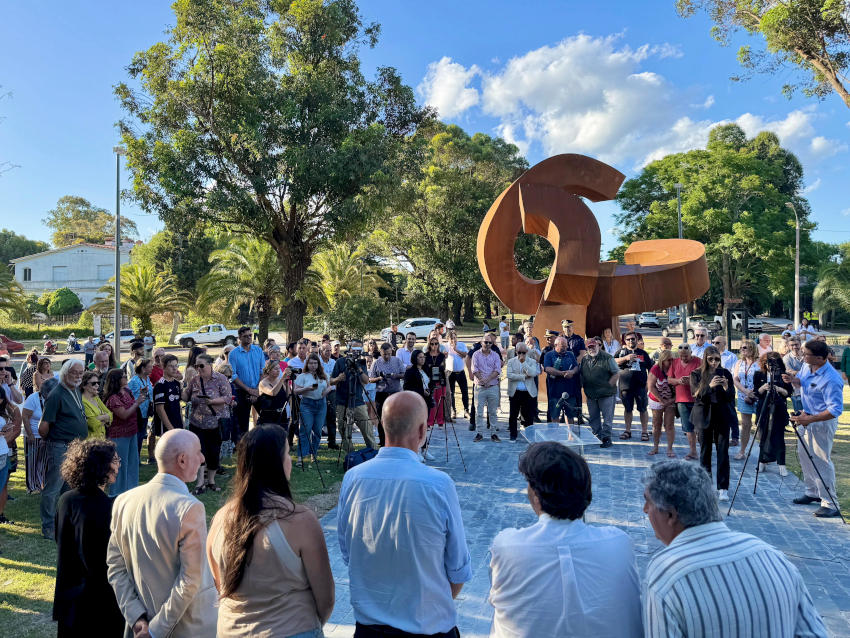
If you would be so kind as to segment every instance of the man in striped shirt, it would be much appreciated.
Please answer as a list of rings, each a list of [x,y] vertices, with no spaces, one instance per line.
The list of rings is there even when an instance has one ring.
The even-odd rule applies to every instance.
[[[649,471],[645,480],[645,509],[657,537],[668,546],[653,557],[647,569],[644,604],[644,626],[647,637],[667,638],[677,636],[710,637],[827,637],[827,632],[799,572],[781,552],[752,535],[732,531],[722,522],[715,493],[709,475],[700,467],[683,460],[657,462]]]

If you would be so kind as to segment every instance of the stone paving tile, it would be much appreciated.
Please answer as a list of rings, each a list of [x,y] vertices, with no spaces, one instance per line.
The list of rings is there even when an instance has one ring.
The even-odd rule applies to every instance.
[[[526,527],[537,520],[526,499],[526,484],[517,471],[518,456],[527,445],[507,442],[507,403],[504,399],[499,418],[503,443],[493,443],[489,439],[473,444],[467,421],[457,420],[456,429],[468,471],[464,471],[451,431],[446,463],[445,438],[434,438],[431,449],[437,459],[431,465],[447,472],[455,480],[473,566],[473,579],[467,583],[456,601],[459,629],[463,636],[488,636],[494,610],[489,604],[489,547],[496,533],[507,527]],[[779,477],[775,466],[759,476],[757,493],[753,495],[757,446],[753,451],[731,513],[726,517],[727,504],[721,508],[730,528],[758,536],[783,551],[800,570],[817,607],[833,636],[850,636],[850,526],[843,526],[840,519],[815,519],[811,514],[815,507],[794,506],[790,501],[804,490],[801,482],[793,475]],[[604,451],[596,446],[585,446],[585,457],[591,467],[593,482],[593,501],[585,516],[587,523],[615,525],[628,533],[634,542],[639,574],[643,579],[650,557],[662,547],[642,510],[643,496],[642,475],[654,460],[667,457],[648,457],[649,444],[634,439],[624,442],[617,439],[622,426],[622,408],[618,405],[615,420],[615,446]],[[348,574],[340,555],[336,534],[336,508],[322,519],[336,585],[336,606],[324,633],[331,638],[348,638],[353,635],[354,619],[350,604]],[[681,459],[687,451],[686,440],[677,426],[676,452]],[[730,497],[744,463],[732,460]]]

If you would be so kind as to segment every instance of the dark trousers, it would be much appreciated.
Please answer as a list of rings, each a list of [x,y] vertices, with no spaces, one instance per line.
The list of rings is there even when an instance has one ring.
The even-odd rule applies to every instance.
[[[336,423],[336,391],[331,391],[326,398],[328,406],[326,412],[325,425],[327,432],[327,442],[328,446],[332,447],[336,445],[336,432],[337,428]]]
[[[364,625],[357,622],[354,634],[354,638],[459,638],[460,634],[456,626],[448,632],[444,632],[433,634],[415,634],[396,629],[392,627],[383,625]]]
[[[518,416],[521,415],[524,428],[532,425],[537,407],[537,399],[533,397],[525,390],[516,389],[514,395],[509,398],[509,404],[510,408],[509,415],[509,432],[512,439],[517,437],[518,428],[517,423]]]
[[[382,423],[382,411],[384,402],[394,393],[380,392],[376,392],[375,403],[378,420],[379,443],[382,448],[385,444],[385,434]]]
[[[726,422],[718,422],[714,421],[699,434],[700,446],[700,464],[711,476],[712,443],[717,450],[717,489],[729,490],[730,468],[728,450],[729,446],[730,424]]]
[[[84,365],[88,369],[88,365],[93,362],[93,353],[85,353],[84,358],[85,356]]]
[[[236,443],[248,430],[252,406],[251,397],[248,393],[241,389],[237,389],[236,393],[237,403],[233,411],[236,422],[235,437]]]
[[[463,370],[449,373],[449,386],[451,397],[451,407],[454,412],[455,401],[454,400],[455,387],[456,383],[460,388],[463,409],[468,412],[469,410],[469,406],[468,387],[466,374]]]

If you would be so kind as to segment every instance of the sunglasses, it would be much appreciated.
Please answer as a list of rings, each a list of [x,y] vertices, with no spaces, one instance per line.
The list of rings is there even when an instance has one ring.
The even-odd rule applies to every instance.
[[[707,357],[706,360],[710,362],[719,362],[722,360],[718,357]]]
[[[633,342],[637,340],[634,338],[625,338],[625,341],[628,342]]]
[[[712,341],[713,345],[720,345],[723,343],[720,341]]]
[[[98,381],[92,381],[87,385],[94,386],[98,386],[100,385]]]
[[[689,346],[680,345],[679,347],[678,345],[678,350],[690,350]]]
[[[195,367],[197,369],[203,369],[207,366],[204,364],[196,364]]]

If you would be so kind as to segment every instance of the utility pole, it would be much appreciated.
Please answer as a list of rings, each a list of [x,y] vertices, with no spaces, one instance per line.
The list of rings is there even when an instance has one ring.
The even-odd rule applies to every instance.
[[[115,221],[115,281],[114,322],[113,329],[114,343],[113,347],[115,362],[119,367],[121,362],[120,342],[121,328],[120,285],[121,255],[120,208],[120,158],[127,152],[122,146],[117,146],[112,149],[116,155],[116,198]]]
[[[795,266],[794,313],[793,321],[795,330],[800,323],[800,227],[799,218],[795,206],[790,202],[786,202],[785,206],[789,208],[794,212],[795,220],[795,233],[796,237],[795,260]]]

